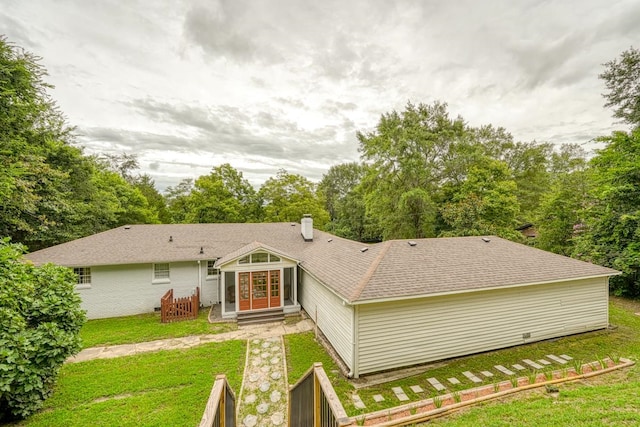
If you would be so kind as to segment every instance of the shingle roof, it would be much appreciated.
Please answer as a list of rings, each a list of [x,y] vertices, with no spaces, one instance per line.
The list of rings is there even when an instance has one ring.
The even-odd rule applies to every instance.
[[[368,245],[342,238],[314,229],[314,241],[305,243],[300,233],[300,225],[288,223],[257,223],[253,224],[193,224],[135,225],[118,228],[32,253],[26,256],[36,264],[50,262],[67,266],[88,266],[221,259],[222,263],[262,247],[298,261],[303,268],[347,301],[352,303],[386,299],[402,298],[549,282],[618,274],[617,271],[540,250],[496,237],[471,237],[419,239],[413,241],[397,240]]]

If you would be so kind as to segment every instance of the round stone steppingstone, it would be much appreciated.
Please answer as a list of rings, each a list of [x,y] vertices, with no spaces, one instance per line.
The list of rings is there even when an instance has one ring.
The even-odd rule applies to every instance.
[[[261,367],[260,368],[261,372],[266,373],[268,373],[270,371],[271,367],[270,365],[265,365]]]
[[[257,382],[260,377],[260,375],[256,373],[253,373],[249,375],[249,381],[252,382]]]
[[[252,366],[256,367],[261,365],[262,361],[260,358],[254,358],[252,361]]]
[[[261,354],[261,358],[264,359],[268,359],[271,355],[268,353],[264,352]]]
[[[271,402],[275,403],[279,401],[280,400],[282,395],[281,394],[279,391],[275,390],[270,394],[270,398]]]
[[[280,358],[276,357],[274,357],[270,360],[271,364],[275,364],[273,365],[280,363]]]
[[[274,380],[277,380],[281,378],[282,376],[281,372],[275,371],[271,374],[271,378]]]
[[[264,392],[268,391],[270,387],[270,383],[268,382],[262,382],[259,387],[260,391]]]
[[[259,345],[261,341],[258,339],[254,339],[252,342],[252,344],[258,345],[258,343]]]
[[[254,403],[257,399],[257,397],[254,393],[247,395],[245,398],[245,403],[250,404]]]
[[[271,415],[271,421],[273,425],[278,426],[284,423],[284,414],[280,412],[277,412]]]
[[[265,403],[262,403],[258,405],[256,409],[259,414],[263,414],[267,412],[269,408],[269,404]]]
[[[260,349],[254,348],[251,352],[254,354],[258,354],[260,353]]]
[[[266,341],[262,343],[262,348],[265,349],[270,347],[271,345],[272,344],[268,341]]]
[[[250,414],[243,419],[243,425],[246,427],[255,427],[257,424],[258,419],[256,415]]]

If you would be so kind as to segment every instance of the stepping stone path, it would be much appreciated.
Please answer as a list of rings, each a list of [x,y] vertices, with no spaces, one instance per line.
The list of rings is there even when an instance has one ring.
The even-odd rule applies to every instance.
[[[398,399],[398,400],[403,401],[408,401],[409,399],[407,395],[405,394],[404,390],[400,387],[392,387],[392,390]]]
[[[552,360],[560,364],[566,364],[567,362],[568,361],[564,359],[554,355],[549,354],[551,355],[546,355],[547,358]]]
[[[534,368],[535,369],[543,369],[543,366],[529,359],[523,359],[522,361],[526,364]]]
[[[355,408],[360,409],[365,409],[366,407],[366,406],[362,400],[359,395],[355,394],[351,396],[353,397],[352,398]]]
[[[417,385],[412,385],[414,386],[410,386],[410,389],[415,393],[422,393],[424,391],[421,386]]]
[[[480,374],[488,378],[495,376],[494,375],[494,374],[489,371],[481,371]]]
[[[569,361],[573,359],[572,357],[564,354],[559,356],[565,360]]]
[[[548,361],[544,359],[539,359],[538,362],[539,363],[546,366],[551,365],[551,362]]]
[[[238,418],[240,422],[239,427],[286,426],[287,394],[288,387],[284,370],[284,355],[282,337],[274,337],[263,339],[253,339],[248,342],[249,349],[248,354],[249,359],[245,370],[242,389],[238,398]]]
[[[494,368],[499,371],[505,374],[506,375],[514,375],[514,372],[505,367],[501,365],[495,365]]]
[[[483,381],[475,375],[469,371],[465,371],[465,372],[461,373],[471,381],[475,383],[480,383]]]
[[[453,377],[452,378],[448,378],[449,383],[453,384],[451,385],[456,385],[460,384],[460,382],[457,378]]]
[[[444,391],[446,388],[435,378],[428,378],[427,381],[438,391]]]
[[[377,394],[373,396],[374,401],[377,402],[381,402],[385,400],[383,396],[381,394]]]
[[[527,369],[523,366],[519,364],[513,364],[512,367],[517,370],[524,370]]]

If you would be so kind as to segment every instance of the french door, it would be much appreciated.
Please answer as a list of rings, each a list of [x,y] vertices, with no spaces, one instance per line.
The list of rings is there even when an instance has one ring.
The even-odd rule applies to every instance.
[[[245,272],[239,273],[239,311],[264,309],[278,307],[281,305],[280,298],[281,289],[280,270],[273,270],[269,271]]]

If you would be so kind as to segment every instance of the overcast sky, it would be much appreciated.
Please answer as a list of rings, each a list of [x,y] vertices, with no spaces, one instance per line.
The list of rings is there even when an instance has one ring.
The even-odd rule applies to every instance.
[[[473,126],[488,124],[505,127],[517,140],[584,143],[624,126],[615,122],[601,97],[605,87],[597,77],[605,63],[640,41],[640,0],[475,1],[255,0],[125,0],[101,1],[70,0],[2,0],[0,7],[0,35],[40,56],[55,89],[51,93],[72,125],[77,126],[78,140],[87,153],[137,153],[142,171],[151,174],[160,190],[185,178],[208,174],[213,166],[229,162],[257,186],[282,168],[318,181],[331,165],[358,159],[356,131],[370,131],[384,112],[403,109],[408,101],[430,103],[436,100],[447,102],[451,116],[460,115]]]

